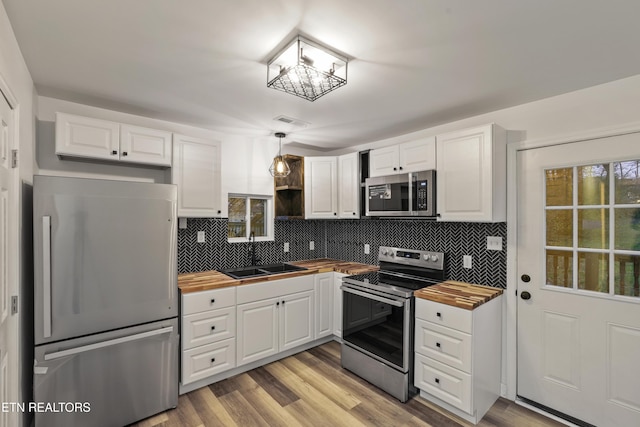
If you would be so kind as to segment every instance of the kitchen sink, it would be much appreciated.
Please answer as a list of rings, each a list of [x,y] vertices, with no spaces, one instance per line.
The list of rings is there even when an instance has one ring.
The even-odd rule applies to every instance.
[[[276,264],[256,267],[262,271],[266,271],[270,273],[280,273],[297,271],[306,270],[306,268],[284,263]]]
[[[264,276],[272,274],[282,273],[305,270],[306,268],[284,263],[277,264],[274,264],[262,266],[253,266],[234,269],[224,270],[221,272],[235,279],[239,279]]]
[[[252,277],[264,276],[270,274],[269,272],[263,271],[255,267],[248,267],[244,268],[240,268],[221,271],[225,274],[236,279],[240,279]]]

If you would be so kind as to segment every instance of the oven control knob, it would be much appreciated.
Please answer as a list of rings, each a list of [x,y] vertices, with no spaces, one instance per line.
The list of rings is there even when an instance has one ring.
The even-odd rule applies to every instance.
[[[430,260],[433,262],[437,262],[439,259],[439,258],[436,254],[430,256]]]
[[[381,249],[380,252],[381,254],[386,256],[388,253],[386,249]]]

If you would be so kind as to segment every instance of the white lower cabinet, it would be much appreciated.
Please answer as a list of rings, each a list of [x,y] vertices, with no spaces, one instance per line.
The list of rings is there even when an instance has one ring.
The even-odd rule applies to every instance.
[[[238,335],[236,365],[240,366],[313,341],[314,337],[315,309],[314,300],[314,275],[309,275],[242,286],[238,287],[237,323]]]
[[[333,335],[339,338],[342,338],[343,300],[342,290],[340,289],[342,284],[342,279],[347,276],[347,274],[341,273],[333,273],[334,290],[333,309]]]
[[[181,384],[188,384],[228,370],[235,367],[236,341],[236,287],[230,287],[221,289],[190,293],[182,295],[182,332],[181,337],[182,355]]]
[[[501,359],[501,313],[502,297],[497,297],[479,306],[472,311],[416,297],[415,316],[415,361],[414,384],[420,391],[420,396],[475,424],[479,422],[500,395]]]
[[[315,274],[314,277],[315,299],[315,339],[332,335],[334,332],[334,272]]]

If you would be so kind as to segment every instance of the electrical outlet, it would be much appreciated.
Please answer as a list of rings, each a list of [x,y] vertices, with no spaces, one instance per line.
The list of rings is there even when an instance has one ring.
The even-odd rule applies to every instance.
[[[470,255],[464,255],[463,258],[463,267],[466,268],[471,269],[472,267],[472,256]]]
[[[486,249],[489,250],[502,251],[502,237],[496,236],[487,236],[487,245]]]
[[[178,218],[178,228],[181,229],[187,229],[188,225],[188,221],[186,217],[182,217]]]
[[[289,252],[289,242],[285,242],[284,245],[284,251],[285,253]]]
[[[309,244],[309,250],[315,250],[315,245],[314,241],[310,241]]]
[[[370,244],[364,244],[364,254],[370,254]]]
[[[198,231],[197,234],[197,242],[200,243],[204,243],[205,241],[205,231]]]

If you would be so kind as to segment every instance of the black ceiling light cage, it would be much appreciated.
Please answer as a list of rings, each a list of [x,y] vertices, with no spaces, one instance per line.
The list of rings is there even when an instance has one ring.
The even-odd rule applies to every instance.
[[[347,69],[348,59],[334,52],[329,48],[298,35],[268,62],[267,86],[308,100],[313,101],[347,83]]]

